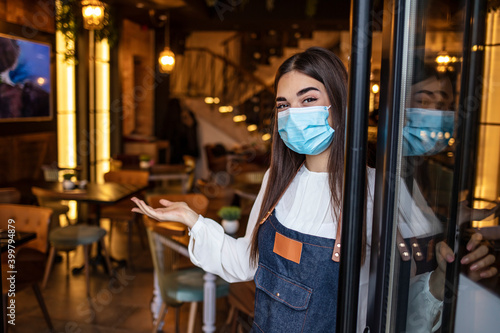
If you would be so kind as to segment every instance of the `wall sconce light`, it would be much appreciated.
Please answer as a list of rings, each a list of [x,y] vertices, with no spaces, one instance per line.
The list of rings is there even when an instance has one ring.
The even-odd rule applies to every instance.
[[[169,22],[170,18],[167,14],[167,21],[165,24],[165,46],[164,50],[160,53],[158,61],[159,63],[159,71],[162,73],[170,73],[173,71],[175,64],[175,54],[170,50],[169,45]]]
[[[84,28],[88,30],[99,30],[103,28],[104,22],[105,5],[101,1],[95,0],[83,0],[82,3],[82,14],[83,18]]]

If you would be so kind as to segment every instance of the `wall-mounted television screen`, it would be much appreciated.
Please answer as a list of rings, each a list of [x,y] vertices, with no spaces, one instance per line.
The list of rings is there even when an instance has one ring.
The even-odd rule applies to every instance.
[[[20,38],[0,33],[0,122],[13,121],[37,121],[50,120],[52,116],[51,97],[52,84],[51,79],[51,48],[50,44]]]

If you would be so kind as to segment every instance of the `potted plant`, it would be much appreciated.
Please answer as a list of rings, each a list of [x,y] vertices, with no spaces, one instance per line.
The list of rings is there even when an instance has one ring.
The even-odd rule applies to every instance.
[[[222,218],[221,224],[223,227],[226,233],[230,234],[234,234],[238,231],[239,225],[239,220],[241,216],[241,208],[236,206],[224,206],[217,212],[218,216]]]
[[[66,173],[63,175],[63,179],[62,186],[63,184],[63,189],[68,190],[74,189],[75,188],[75,184],[72,180],[72,179],[74,176],[74,174],[72,173]]]
[[[149,155],[145,154],[141,154],[139,157],[140,164],[140,168],[143,169],[149,169],[151,165],[151,158]]]

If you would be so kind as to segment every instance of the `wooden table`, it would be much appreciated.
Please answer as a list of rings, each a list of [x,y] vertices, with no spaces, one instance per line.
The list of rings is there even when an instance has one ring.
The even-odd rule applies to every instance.
[[[182,193],[187,193],[189,189],[188,188],[190,173],[195,171],[193,169],[187,166],[182,164],[176,165],[172,165],[164,164],[166,165],[158,164],[154,164],[150,169],[149,181],[161,181],[164,185],[167,181],[172,180],[180,180],[182,183]]]
[[[100,183],[88,183],[83,190],[78,188],[71,190],[64,190],[61,182],[53,182],[39,186],[45,189],[51,191],[55,198],[62,200],[74,200],[78,202],[82,202],[92,204],[95,206],[95,216],[97,224],[100,225],[101,211],[101,205],[111,205],[123,200],[131,197],[145,190],[148,186],[126,184],[107,182],[99,184]],[[100,243],[98,243],[98,252],[97,257],[92,260],[93,263],[104,263],[102,256]],[[74,272],[82,270],[77,268]],[[103,266],[106,271],[106,265]]]
[[[144,191],[149,186],[144,186],[107,182],[99,184],[97,183],[88,183],[84,189],[77,188],[72,190],[64,190],[61,182],[53,182],[40,186],[52,192],[59,200],[76,200],[74,201],[89,203],[95,205],[96,211],[95,210],[97,224],[99,223],[101,215],[101,205],[111,205]]]
[[[29,241],[34,239],[37,237],[36,233],[32,232],[28,232],[18,231],[16,229],[15,235],[13,239],[16,243],[12,244],[17,250],[20,245],[21,245],[28,242]],[[2,230],[0,238],[1,248],[1,253],[6,252],[8,249],[8,242],[10,238],[9,235],[6,230]]]
[[[185,256],[189,257],[188,247],[189,241],[189,237],[187,234],[187,228],[180,223],[170,222],[154,222],[154,231],[161,235],[161,240],[162,244]],[[203,332],[215,332],[216,312],[216,275],[206,272],[205,271],[204,278],[203,318]],[[159,290],[154,290],[155,295],[152,302],[155,302],[155,296],[159,296],[160,294]],[[157,288],[155,284],[155,289]]]

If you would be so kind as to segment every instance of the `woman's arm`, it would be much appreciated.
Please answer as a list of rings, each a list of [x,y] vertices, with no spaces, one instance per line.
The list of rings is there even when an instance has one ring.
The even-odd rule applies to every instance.
[[[251,211],[248,222],[245,237],[236,239],[225,234],[221,224],[197,214],[185,203],[162,200],[160,202],[164,207],[154,209],[142,201],[136,198],[132,199],[137,206],[132,211],[143,214],[159,221],[173,221],[185,224],[189,229],[190,240],[188,248],[191,261],[206,271],[217,275],[229,282],[249,281],[253,278],[257,267],[250,266],[250,248],[253,231],[257,221],[267,182],[268,172],[266,171],[261,188]]]

